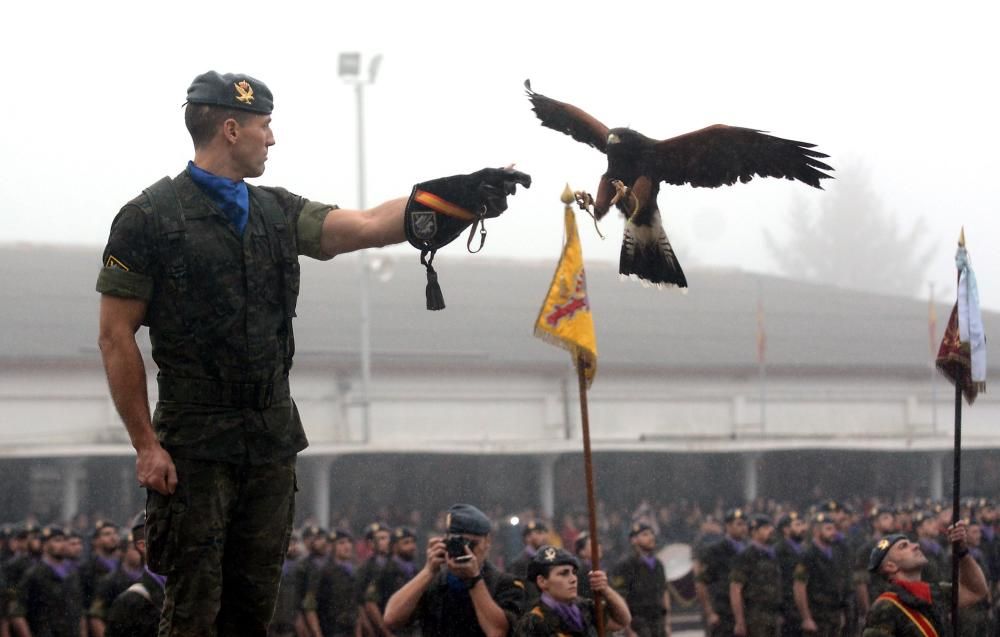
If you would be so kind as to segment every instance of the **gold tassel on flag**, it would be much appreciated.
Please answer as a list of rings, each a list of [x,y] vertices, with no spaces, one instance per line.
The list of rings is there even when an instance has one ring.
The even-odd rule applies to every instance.
[[[596,373],[597,360],[596,337],[587,289],[581,246],[571,204],[575,200],[568,184],[560,199],[565,205],[565,239],[562,254],[549,290],[535,324],[534,335],[570,352],[575,365],[583,364],[588,389]]]

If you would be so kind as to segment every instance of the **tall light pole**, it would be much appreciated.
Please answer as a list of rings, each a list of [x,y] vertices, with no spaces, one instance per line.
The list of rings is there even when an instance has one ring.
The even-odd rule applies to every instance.
[[[356,99],[357,133],[357,178],[358,198],[357,205],[359,210],[366,210],[366,179],[363,94],[365,85],[373,85],[381,59],[381,55],[376,55],[369,60],[366,74],[362,74],[362,55],[357,52],[344,52],[339,55],[338,74],[345,82],[354,86]],[[359,250],[360,282],[360,332],[361,394],[362,416],[362,441],[367,444],[371,438],[370,417],[370,390],[371,380],[370,293],[369,268],[367,250]]]

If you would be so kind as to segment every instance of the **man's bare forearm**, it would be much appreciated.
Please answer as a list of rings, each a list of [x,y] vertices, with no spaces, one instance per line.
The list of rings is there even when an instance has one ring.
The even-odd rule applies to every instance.
[[[124,423],[133,446],[137,450],[147,447],[157,441],[151,423],[144,362],[134,335],[119,331],[108,334],[102,334],[99,343],[103,361],[112,399],[118,412]]]

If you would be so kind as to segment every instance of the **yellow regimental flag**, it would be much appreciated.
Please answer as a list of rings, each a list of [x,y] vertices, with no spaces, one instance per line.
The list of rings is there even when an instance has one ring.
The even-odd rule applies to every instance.
[[[597,360],[596,338],[591,309],[587,292],[582,252],[573,210],[567,205],[565,209],[565,241],[561,257],[547,295],[535,324],[534,334],[541,339],[570,351],[576,366],[583,362],[587,387],[591,385],[596,372]]]

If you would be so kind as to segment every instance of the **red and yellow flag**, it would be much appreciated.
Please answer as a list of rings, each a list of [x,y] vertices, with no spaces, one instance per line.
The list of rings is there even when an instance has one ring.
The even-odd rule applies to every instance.
[[[565,236],[562,254],[551,284],[535,324],[534,335],[570,352],[575,365],[583,364],[587,386],[590,386],[596,373],[597,359],[596,337],[588,295],[581,247],[573,212],[569,204],[574,200],[568,187],[562,201],[567,204],[565,208]]]

